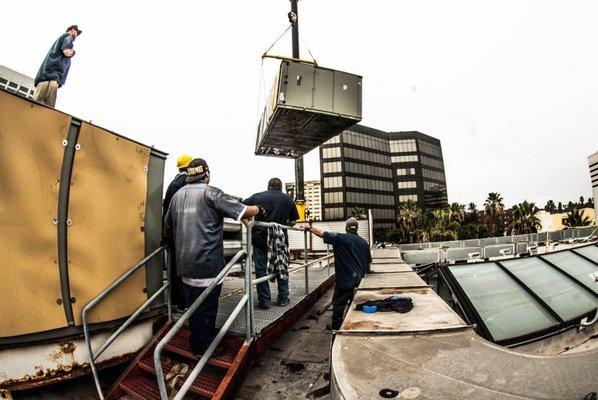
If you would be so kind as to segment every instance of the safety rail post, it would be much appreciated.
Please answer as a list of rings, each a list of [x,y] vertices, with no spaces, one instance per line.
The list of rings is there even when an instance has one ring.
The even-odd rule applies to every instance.
[[[245,315],[246,319],[246,341],[251,341],[254,335],[254,321],[253,298],[253,284],[252,282],[253,256],[252,233],[253,221],[251,221],[247,224],[246,241],[246,246],[247,250],[245,270],[245,291],[248,296],[248,300],[246,304],[246,311]]]
[[[166,266],[166,277],[163,281],[163,285],[169,282],[171,271],[172,254],[168,250],[166,246],[163,254],[163,258]],[[168,323],[171,323],[173,319],[172,310],[172,288],[169,283],[167,288],[166,295],[167,305],[168,319]]]
[[[309,293],[309,281],[308,254],[308,241],[307,230],[304,230],[304,257],[305,267],[304,271],[305,287],[305,294],[308,295]]]
[[[148,306],[161,294],[168,289],[170,284],[167,279],[164,285],[137,309],[104,343],[94,356],[89,329],[88,316],[89,312],[121,284],[156,255],[165,250],[165,246],[160,246],[146,257],[130,268],[95,297],[83,308],[82,315],[82,321],[84,336],[89,357],[90,367],[99,398],[103,400],[104,396],[101,387],[97,370],[95,365],[95,361],[107,348],[135,319]]]
[[[326,244],[326,249],[327,265],[327,269],[328,275],[329,277],[331,273],[330,268],[330,248],[328,244]]]
[[[161,360],[161,354],[164,348],[182,328],[190,317],[199,307],[221,281],[222,279],[226,277],[236,262],[243,256],[248,253],[244,250],[240,250],[229,262],[206,288],[202,293],[159,342],[156,346],[153,355],[156,377],[161,398],[167,400],[168,396]],[[231,319],[235,312],[238,314],[247,300],[247,294],[244,296],[220,331],[215,339],[203,355],[183,386],[187,390],[180,390],[174,399],[180,399],[184,397],[188,389],[203,367],[211,356],[214,350],[228,330],[234,319]],[[189,379],[194,376],[193,380]]]

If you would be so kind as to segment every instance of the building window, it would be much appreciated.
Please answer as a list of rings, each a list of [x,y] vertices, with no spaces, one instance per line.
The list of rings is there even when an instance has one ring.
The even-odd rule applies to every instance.
[[[361,150],[348,147],[345,147],[344,154],[345,157],[350,158],[361,160],[369,162],[373,162],[386,165],[389,164],[389,156],[364,150]]]
[[[442,153],[441,148],[440,146],[423,140],[419,140],[419,144],[420,152],[421,152],[438,157],[442,157]]]
[[[324,187],[327,188],[335,188],[342,187],[342,178],[341,176],[338,176],[334,177],[324,177]]]
[[[333,147],[329,148],[323,148],[322,150],[322,154],[324,159],[331,158],[340,158],[340,147]]]
[[[393,156],[392,155],[391,160],[393,163],[412,162],[418,162],[418,156],[416,155],[404,155],[402,156]]]
[[[340,143],[340,135],[337,135],[328,140],[329,141],[324,142],[324,144],[333,144]]]
[[[390,206],[394,205],[394,200],[393,196],[389,195],[377,194],[373,193],[353,192],[347,192],[347,203],[363,205],[386,205]]]
[[[415,175],[415,168],[404,168],[402,169],[398,169],[396,170],[397,176],[414,175]]]
[[[343,208],[339,207],[334,207],[332,208],[325,208],[324,211],[325,219],[340,219],[344,218],[343,212]]]
[[[390,140],[390,152],[395,153],[416,152],[417,151],[415,139],[406,139],[402,140]]]
[[[423,165],[429,166],[438,169],[442,170],[444,169],[443,162],[440,160],[434,159],[430,157],[423,155],[421,157],[421,161]]]
[[[345,179],[346,183],[346,187],[363,189],[372,190],[385,191],[390,192],[393,190],[392,186],[392,182],[388,181],[384,181],[372,179],[364,178],[353,177],[347,176]]]
[[[365,164],[356,163],[350,162],[346,162],[345,165],[346,172],[364,175],[373,176],[384,178],[392,178],[392,170],[389,168],[381,167]]]
[[[344,201],[344,197],[342,192],[325,192],[324,195],[324,201],[326,204],[330,204],[343,203]]]
[[[406,202],[410,200],[414,202],[418,202],[418,195],[416,194],[411,194],[407,195],[399,195],[399,202],[402,203]]]
[[[403,182],[398,182],[398,189],[409,189],[416,188],[417,186],[417,182],[415,181],[407,181]]]
[[[335,162],[327,162],[323,163],[323,171],[324,173],[328,173],[341,172],[341,164],[340,160]]]
[[[432,170],[425,168],[422,169],[422,174],[424,178],[432,179],[434,180],[441,181],[445,181],[445,176],[444,172],[441,172]]]

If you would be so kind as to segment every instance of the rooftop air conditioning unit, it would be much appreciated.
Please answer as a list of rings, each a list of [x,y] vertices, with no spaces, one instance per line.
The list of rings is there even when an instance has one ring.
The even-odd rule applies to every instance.
[[[362,76],[320,67],[315,64],[297,61],[285,60],[281,64],[269,97],[258,126],[255,154],[259,155],[292,158],[300,157],[358,122],[362,119]]]

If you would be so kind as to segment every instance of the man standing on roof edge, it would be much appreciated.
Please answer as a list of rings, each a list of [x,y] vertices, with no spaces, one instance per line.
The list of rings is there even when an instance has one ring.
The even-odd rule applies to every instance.
[[[323,238],[324,243],[332,245],[334,254],[336,282],[332,302],[333,307],[332,324],[326,327],[331,330],[339,330],[343,320],[345,309],[351,302],[353,298],[355,288],[357,288],[361,280],[370,269],[370,265],[372,261],[370,248],[368,244],[363,238],[358,235],[358,221],[352,217],[346,221],[346,233],[340,233],[326,232],[314,227],[305,226],[305,229],[319,237]]]
[[[254,194],[242,202],[247,205],[261,205],[267,213],[267,218],[256,218],[256,220],[268,222],[272,222],[284,225],[293,225],[299,218],[298,212],[292,198],[286,194],[282,192],[282,181],[278,178],[271,178],[268,183],[268,187],[266,191]],[[268,229],[263,227],[253,227],[252,232],[253,256],[255,267],[256,278],[260,278],[267,275],[268,255],[268,248],[267,244],[268,236]],[[257,284],[258,300],[258,307],[265,310],[269,309],[271,305],[271,296],[269,282],[265,281]],[[289,290],[288,279],[277,278],[278,290],[277,305],[282,306],[289,304]],[[285,230],[285,240],[288,246],[288,234]]]
[[[170,287],[172,302],[172,306],[175,307],[181,311],[185,308],[185,303],[182,286],[182,281],[177,272],[176,265],[175,248],[173,239],[171,238],[164,238],[163,243],[167,245],[171,253],[170,262],[171,267],[170,270]],[[165,215],[169,208],[172,199],[176,192],[187,184],[186,179],[188,175],[187,170],[189,164],[193,159],[190,155],[184,154],[177,158],[177,167],[179,172],[167,188],[163,202],[163,212],[162,221],[164,222]]]
[[[215,187],[209,185],[211,175],[206,161],[198,158],[190,162],[187,169],[188,175],[186,179],[187,184],[174,195],[165,218],[164,229],[164,237],[173,236],[176,251],[175,256],[179,274],[182,278],[186,306],[190,307],[214,280],[224,266],[223,241],[223,218],[228,217],[237,220],[248,219],[265,212],[260,207],[244,205]],[[201,355],[205,352],[215,337],[215,329],[219,298],[222,285],[218,284],[189,319],[191,334],[189,339],[191,348],[194,354]]]
[[[74,40],[83,32],[76,25],[71,25],[66,29],[66,33],[62,34],[54,43],[48,52],[39,69],[34,82],[35,86],[34,100],[51,107],[55,107],[58,88],[64,86],[70,67],[71,59],[76,53],[73,47]]]

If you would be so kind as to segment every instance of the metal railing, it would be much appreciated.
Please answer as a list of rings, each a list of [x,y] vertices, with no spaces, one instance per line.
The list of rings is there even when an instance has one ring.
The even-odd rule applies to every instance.
[[[232,268],[240,258],[248,253],[244,250],[240,250],[228,263],[206,288],[161,340],[156,346],[153,355],[157,381],[161,398],[165,400],[169,399],[161,361],[161,356],[162,352],[165,347],[183,327],[187,321],[211,293],[221,282],[228,274]],[[174,398],[176,400],[182,400],[193,383],[231,326],[243,307],[250,308],[251,306],[248,301],[250,297],[247,292],[243,296],[214,339],[208,348],[201,357],[196,365],[190,373]],[[245,275],[247,278],[247,270]]]
[[[276,273],[269,274],[259,278],[253,279],[251,272],[247,275],[247,271],[252,271],[253,244],[252,243],[252,229],[254,226],[267,228],[272,227],[278,227],[284,230],[292,230],[304,232],[304,263],[288,270],[289,275],[297,270],[304,269],[304,279],[305,295],[309,294],[309,267],[327,260],[328,275],[330,275],[330,259],[334,256],[329,253],[329,247],[327,247],[327,255],[311,261],[308,260],[308,236],[309,231],[301,227],[288,226],[276,223],[256,221],[252,220],[247,225],[246,236],[247,256],[245,269],[246,273],[246,293],[249,293],[249,302],[252,306],[248,308],[248,313],[246,317],[247,324],[246,329],[247,339],[251,340],[255,334],[255,319],[253,307],[253,299],[252,290],[247,289],[276,277]]]
[[[87,304],[82,311],[82,321],[85,339],[88,351],[90,362],[90,366],[99,398],[103,400],[104,396],[100,383],[98,373],[95,365],[95,361],[118,337],[127,327],[131,325],[138,316],[154,301],[163,293],[166,292],[169,322],[172,320],[169,276],[169,264],[166,260],[167,268],[167,278],[163,281],[163,285],[149,298],[104,342],[98,350],[94,353],[92,346],[89,329],[88,314],[94,307],[104,299],[133,274],[142,267],[150,260],[160,253],[167,254],[165,246],[161,246],[155,250],[142,260],[129,269]]]

